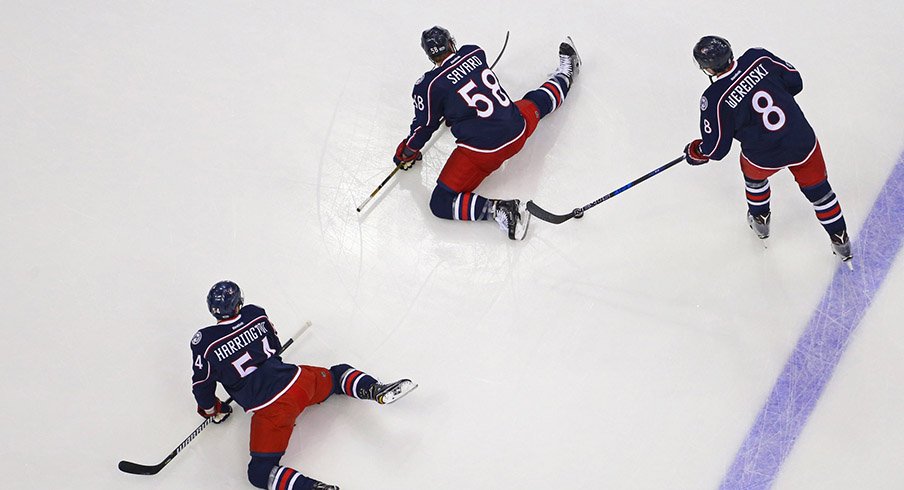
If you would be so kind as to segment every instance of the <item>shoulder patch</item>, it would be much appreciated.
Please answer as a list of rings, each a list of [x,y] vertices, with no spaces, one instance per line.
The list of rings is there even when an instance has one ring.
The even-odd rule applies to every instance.
[[[201,331],[199,331],[192,337],[191,344],[194,345],[198,345],[202,339],[202,335]]]
[[[415,85],[420,85],[423,81],[424,80],[426,75],[425,74],[420,76],[415,83]]]
[[[700,102],[700,110],[705,112],[708,107],[708,100],[706,96],[702,96]]]

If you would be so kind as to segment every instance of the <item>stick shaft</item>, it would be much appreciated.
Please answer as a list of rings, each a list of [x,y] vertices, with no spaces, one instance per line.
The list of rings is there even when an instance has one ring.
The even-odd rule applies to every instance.
[[[671,161],[660,167],[659,167],[627,184],[604,196],[580,208],[585,211],[611,198],[652,177],[684,160],[683,156]]]
[[[560,224],[573,218],[583,215],[583,212],[609,199],[675,165],[685,159],[683,155],[661,166],[606,195],[580,208],[576,208],[571,212],[567,214],[559,215],[552,213],[535,204],[532,200],[527,202],[527,208],[532,215],[544,221],[555,224]]]

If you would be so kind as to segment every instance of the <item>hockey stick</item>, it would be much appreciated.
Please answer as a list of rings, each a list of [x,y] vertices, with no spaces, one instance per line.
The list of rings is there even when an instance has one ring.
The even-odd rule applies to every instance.
[[[392,172],[381,182],[367,198],[366,200],[359,205],[355,210],[359,213],[392,177],[400,170],[401,166],[396,165]],[[491,71],[495,67],[505,50],[509,39],[510,32],[507,31],[503,46],[498,55],[490,67]],[[441,124],[445,121],[444,117],[440,119],[439,124]]]
[[[126,473],[141,475],[155,475],[160,471],[171,461],[199,434],[211,423],[212,418],[207,418],[161,462],[156,465],[143,465],[128,461],[123,460],[118,463],[118,469]],[[277,355],[281,354],[291,345],[312,325],[312,321],[306,321],[299,331],[282,346]],[[222,405],[228,405],[234,400],[231,396]]]
[[[576,208],[570,213],[562,215],[553,214],[536,205],[532,200],[528,201],[526,205],[529,212],[541,220],[555,224],[560,224],[572,218],[581,218],[584,212],[605,201],[665,170],[673,166],[685,159],[683,155],[675,159],[637,179],[594,201],[580,208]]]

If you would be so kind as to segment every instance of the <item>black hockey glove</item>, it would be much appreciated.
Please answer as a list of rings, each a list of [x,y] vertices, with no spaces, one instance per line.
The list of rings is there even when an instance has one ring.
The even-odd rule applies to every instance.
[[[709,162],[709,159],[699,150],[703,140],[697,139],[689,143],[684,149],[685,159],[687,163],[693,166],[703,165]]]
[[[217,398],[214,407],[207,409],[198,406],[197,413],[203,417],[212,419],[212,422],[218,424],[226,420],[231,414],[233,410],[230,405],[224,404]]]
[[[407,146],[407,138],[401,141],[394,155],[393,160],[396,165],[403,170],[408,170],[418,161],[422,160],[422,155],[420,151],[411,148]]]

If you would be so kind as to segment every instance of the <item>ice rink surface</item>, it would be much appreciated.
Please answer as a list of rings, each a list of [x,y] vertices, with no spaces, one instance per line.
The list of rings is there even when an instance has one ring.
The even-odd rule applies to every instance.
[[[412,118],[410,86],[430,66],[419,45],[420,31],[437,23],[450,29],[460,44],[479,43],[494,58],[508,29],[512,38],[495,71],[513,98],[537,87],[556,66],[558,41],[571,34],[583,56],[584,68],[564,107],[544,120],[523,151],[479,187],[483,196],[531,199],[557,213],[590,202],[680,155],[684,145],[698,134],[698,100],[709,81],[693,64],[690,48],[704,34],[724,35],[739,53],[763,45],[799,68],[805,83],[798,100],[818,135],[859,256],[838,297],[844,303],[876,272],[860,259],[874,253],[887,259],[886,275],[854,325],[829,317],[816,333],[850,330],[817,371],[828,376],[824,390],[799,400],[813,411],[778,413],[779,428],[799,424],[799,432],[765,433],[765,440],[791,440],[768,471],[733,487],[796,489],[902,488],[904,341],[901,336],[904,265],[896,248],[861,249],[861,233],[877,198],[892,199],[874,237],[900,235],[901,193],[887,186],[904,150],[904,99],[899,62],[904,14],[899,2],[568,2],[228,2],[6,0],[0,3],[0,218],[4,227],[0,256],[5,322],[1,368],[0,488],[245,489],[249,415],[237,414],[221,426],[209,427],[160,474],[148,478],[118,472],[119,459],[156,464],[200,423],[190,389],[189,339],[211,320],[203,300],[211,284],[227,277],[242,285],[247,302],[263,306],[286,339],[307,319],[315,325],[283,358],[323,366],[346,361],[384,380],[410,376],[421,388],[391,407],[335,397],[301,415],[283,463],[343,489],[698,489],[723,487],[734,463],[752,470],[741,449],[818,311],[849,311],[848,305],[819,309],[840,268],[811,209],[787,171],[772,178],[773,235],[766,250],[747,228],[737,143],[728,158],[702,167],[677,166],[560,226],[533,221],[526,241],[511,242],[493,225],[440,221],[426,206],[435,179],[455,144],[447,129],[435,136],[420,166],[396,177],[360,215],[354,209],[391,169],[391,156]]]

